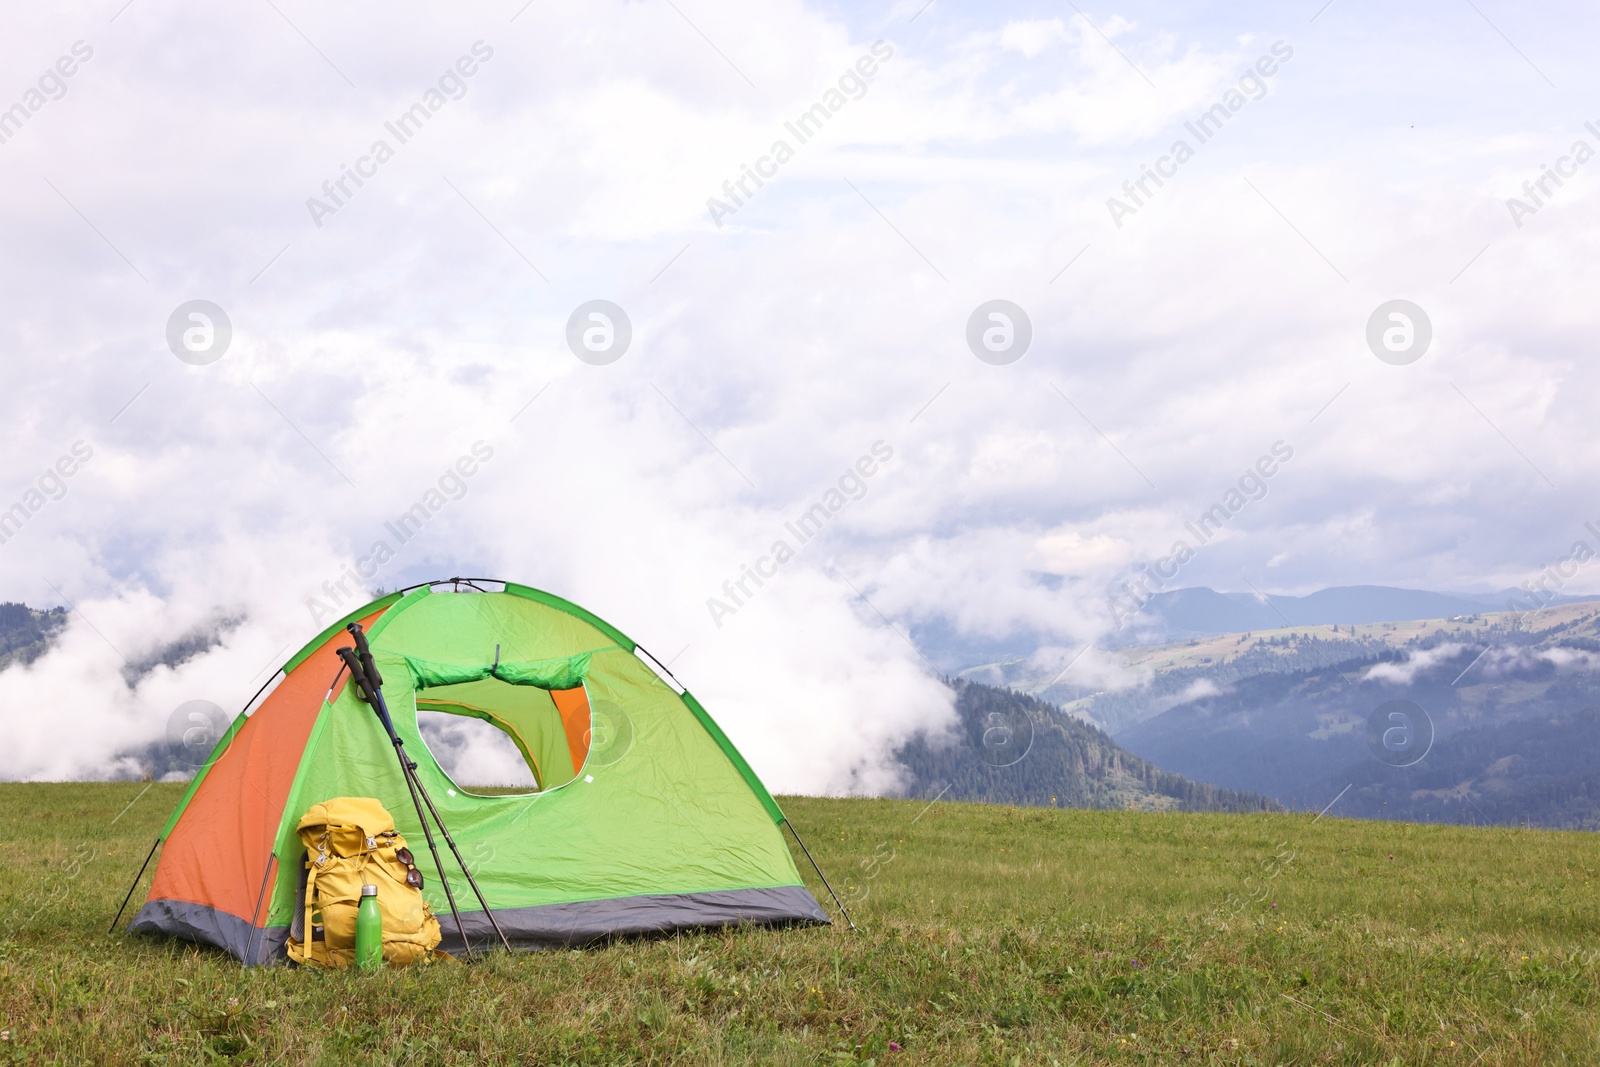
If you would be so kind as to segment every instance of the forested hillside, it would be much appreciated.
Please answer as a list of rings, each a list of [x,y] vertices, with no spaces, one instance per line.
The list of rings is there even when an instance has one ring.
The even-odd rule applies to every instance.
[[[1125,750],[1103,732],[1036,698],[978,683],[954,680],[960,723],[958,736],[941,742],[919,738],[896,753],[911,775],[909,795],[1023,805],[1110,809],[1131,808],[1194,811],[1280,811],[1279,805],[1257,794],[1220,788],[1170,773]]]
[[[14,663],[30,663],[47,649],[50,638],[66,624],[66,609],[56,608],[45,611],[35,611],[20,603],[2,603],[0,607],[0,670]]]

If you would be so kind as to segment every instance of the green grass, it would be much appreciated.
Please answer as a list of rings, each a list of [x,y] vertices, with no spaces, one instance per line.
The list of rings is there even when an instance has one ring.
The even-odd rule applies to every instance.
[[[11,784],[0,790],[0,1062],[144,1064],[188,1063],[891,1064],[1593,1064],[1600,1060],[1599,860],[1591,834],[1352,822],[1293,815],[1199,815],[1043,810],[871,800],[781,800],[852,907],[860,929],[734,930],[360,976],[283,968],[245,970],[215,951],[105,931],[109,919],[180,786]]]

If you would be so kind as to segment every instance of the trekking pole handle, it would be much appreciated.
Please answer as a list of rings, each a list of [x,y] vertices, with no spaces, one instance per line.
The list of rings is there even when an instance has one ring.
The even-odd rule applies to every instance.
[[[378,673],[375,667],[368,668],[363,665],[360,655],[356,650],[347,646],[337,650],[337,654],[350,670],[353,678],[357,683],[361,697],[373,710],[391,741],[398,748],[402,743],[394,728],[383,697],[380,682],[375,685],[372,677]]]
[[[337,649],[336,654],[350,672],[352,678],[364,692],[368,685],[364,670],[353,648],[346,646]]]
[[[356,644],[356,650],[366,674],[374,688],[381,688],[383,683],[381,675],[374,662],[368,641],[360,624],[353,622],[346,627]]]
[[[336,654],[344,663],[364,700],[376,707],[372,684],[356,652],[353,648],[346,646],[336,650]]]

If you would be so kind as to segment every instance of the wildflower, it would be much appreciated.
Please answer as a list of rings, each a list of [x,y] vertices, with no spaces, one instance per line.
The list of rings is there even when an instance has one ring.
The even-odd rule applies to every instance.
[[[892,1052],[897,1052],[902,1050],[902,1048],[896,1041],[890,1041],[888,1044],[888,1049]]]

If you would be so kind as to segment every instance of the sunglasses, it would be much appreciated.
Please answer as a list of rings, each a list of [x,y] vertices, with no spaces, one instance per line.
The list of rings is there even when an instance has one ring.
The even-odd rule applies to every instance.
[[[409,887],[420,890],[424,883],[422,874],[415,865],[413,856],[408,847],[401,847],[395,851],[395,858],[407,867],[405,882]]]

